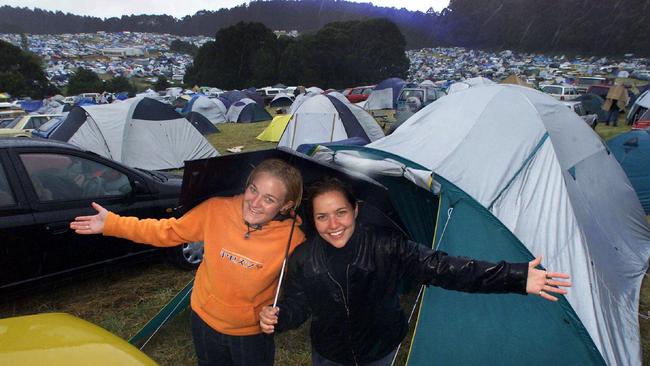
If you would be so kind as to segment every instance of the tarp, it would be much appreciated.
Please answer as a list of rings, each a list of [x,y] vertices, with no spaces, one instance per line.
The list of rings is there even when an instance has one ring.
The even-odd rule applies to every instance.
[[[52,135],[51,139],[70,142],[72,144],[133,167],[153,170],[172,169],[183,167],[184,161],[217,156],[217,152],[191,123],[174,111],[171,106],[150,98],[132,98],[125,101],[102,105],[78,107],[73,108],[64,122]]]
[[[650,214],[650,130],[634,130],[619,135],[607,141],[608,146],[616,159],[620,164],[631,183],[637,195],[646,214]]]
[[[533,85],[532,85],[525,80],[521,78],[515,74],[512,74],[507,77],[499,82],[501,84],[507,84],[523,86],[533,88]]]
[[[256,138],[261,141],[278,142],[280,139],[292,115],[286,114],[284,115],[278,115],[274,117],[272,121]]]
[[[468,89],[440,99],[415,114],[391,135],[359,149],[363,155],[345,164],[364,172],[372,169],[362,162],[373,155],[385,163],[392,160],[406,178],[409,169],[429,170],[429,182],[417,174],[409,174],[410,180],[431,190],[438,202],[435,236],[429,238],[434,247],[452,254],[494,261],[526,262],[541,254],[544,267],[571,275],[572,285],[567,296],[554,303],[532,296],[508,295],[473,295],[430,287],[425,290],[408,365],[540,364],[585,365],[641,365],[638,314],[640,285],[648,266],[650,254],[650,232],[640,203],[621,167],[596,133],[574,113],[551,97],[533,89],[516,86],[493,85]],[[412,232],[426,233],[431,224],[426,214],[423,222],[418,218],[425,210],[415,198],[406,196],[403,205],[411,215]],[[331,157],[336,161],[345,161],[344,149]]]

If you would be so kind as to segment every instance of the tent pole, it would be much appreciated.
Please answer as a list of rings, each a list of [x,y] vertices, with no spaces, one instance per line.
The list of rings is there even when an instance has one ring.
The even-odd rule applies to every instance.
[[[337,113],[333,114],[332,125],[330,138],[330,142],[334,141],[333,140],[333,137],[335,125],[336,118],[337,114],[335,114]]]
[[[298,115],[296,114],[294,114],[294,127],[292,133],[292,138],[290,146],[291,149],[294,149],[295,135],[296,135],[297,123]],[[290,121],[289,122],[290,124]]]

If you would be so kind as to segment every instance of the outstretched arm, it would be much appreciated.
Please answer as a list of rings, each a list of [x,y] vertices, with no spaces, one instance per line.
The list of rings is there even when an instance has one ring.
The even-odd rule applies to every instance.
[[[97,214],[89,216],[82,216],[76,217],[74,221],[70,223],[70,228],[78,234],[102,234],[104,230],[104,224],[109,211],[97,203],[93,202],[92,206],[97,212]]]

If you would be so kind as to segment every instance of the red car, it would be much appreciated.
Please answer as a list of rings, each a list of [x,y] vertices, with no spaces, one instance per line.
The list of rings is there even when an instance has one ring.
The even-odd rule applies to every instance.
[[[636,122],[632,125],[632,129],[635,130],[645,130],[649,128],[650,128],[650,110],[646,110]]]
[[[370,86],[363,86],[351,88],[344,90],[343,95],[352,103],[356,103],[361,102],[366,100],[374,88],[375,84]]]

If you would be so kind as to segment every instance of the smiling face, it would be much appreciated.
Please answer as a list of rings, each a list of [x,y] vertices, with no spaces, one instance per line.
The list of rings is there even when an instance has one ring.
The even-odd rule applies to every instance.
[[[316,229],[321,237],[330,244],[337,248],[341,248],[345,246],[355,230],[355,223],[358,212],[358,207],[353,205],[347,200],[342,192],[338,191],[326,191],[313,198],[313,212]]]
[[[293,201],[285,202],[287,193],[287,190],[283,182],[278,178],[266,172],[259,172],[252,181],[246,188],[242,207],[244,220],[251,225],[262,225],[269,222],[281,211],[285,211],[293,206]]]

